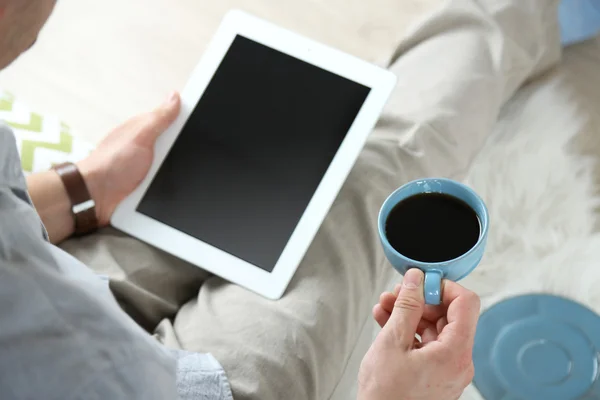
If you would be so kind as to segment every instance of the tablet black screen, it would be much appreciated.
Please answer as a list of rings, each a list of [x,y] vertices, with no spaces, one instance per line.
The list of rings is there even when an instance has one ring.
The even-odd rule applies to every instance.
[[[139,212],[271,272],[328,167],[370,91],[369,88],[238,35],[234,41],[137,208]]]

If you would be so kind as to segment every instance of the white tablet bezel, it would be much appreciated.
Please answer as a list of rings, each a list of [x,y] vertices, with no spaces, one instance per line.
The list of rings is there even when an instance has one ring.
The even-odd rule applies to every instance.
[[[156,143],[154,161],[148,174],[139,187],[118,206],[111,220],[113,226],[154,246],[226,279],[274,300],[281,297],[318,230],[363,147],[368,135],[373,128],[395,84],[397,78],[390,72],[344,53],[313,41],[240,11],[232,11],[227,14],[196,68],[182,93],[182,109],[178,118]],[[268,272],[239,258],[136,211],[138,205],[172,146],[237,35],[240,35],[371,88],[368,96],[279,258],[272,272]]]

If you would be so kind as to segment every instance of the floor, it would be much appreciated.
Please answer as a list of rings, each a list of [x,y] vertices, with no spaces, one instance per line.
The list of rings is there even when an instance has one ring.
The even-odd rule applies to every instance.
[[[93,142],[97,141],[114,126],[131,116],[153,108],[173,89],[181,90],[224,14],[231,9],[242,9],[302,34],[370,61],[383,64],[409,25],[442,0],[200,0],[103,0],[61,0],[36,45],[9,68],[0,73],[0,87],[15,94],[41,112],[57,114],[71,125],[78,134]]]

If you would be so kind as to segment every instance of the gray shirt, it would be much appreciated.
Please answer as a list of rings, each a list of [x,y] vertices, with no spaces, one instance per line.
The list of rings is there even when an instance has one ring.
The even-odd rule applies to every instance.
[[[31,205],[13,136],[9,129],[0,125],[0,398],[8,400],[61,400],[180,399],[233,400],[223,369],[211,355],[184,352],[166,349],[140,328],[122,311],[110,293],[107,283],[71,256],[49,243],[39,217]]]

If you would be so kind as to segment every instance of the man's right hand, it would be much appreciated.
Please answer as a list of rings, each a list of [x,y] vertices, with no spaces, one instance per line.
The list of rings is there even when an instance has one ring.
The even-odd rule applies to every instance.
[[[363,359],[359,374],[358,400],[451,400],[458,399],[473,377],[474,371],[472,356],[473,343],[480,309],[480,300],[476,294],[451,281],[443,281],[442,294],[442,304],[438,306],[426,306],[424,302],[423,285],[424,275],[420,270],[411,269],[405,275],[402,285],[398,285],[393,293],[384,293],[373,310],[376,321],[382,326],[382,330]],[[421,341],[415,339],[415,334],[419,334]]]

